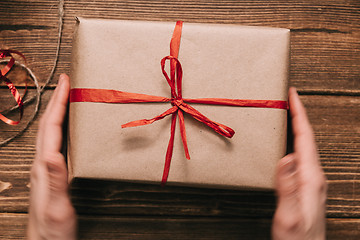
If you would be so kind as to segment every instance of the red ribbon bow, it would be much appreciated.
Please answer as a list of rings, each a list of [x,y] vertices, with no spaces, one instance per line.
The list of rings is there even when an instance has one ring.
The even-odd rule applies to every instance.
[[[205,124],[221,135],[230,138],[235,134],[235,131],[229,127],[211,120],[186,103],[196,103],[216,105],[271,108],[288,109],[288,105],[287,101],[273,100],[258,100],[236,99],[211,98],[193,99],[182,99],[182,66],[177,58],[179,51],[182,27],[182,21],[177,21],[170,44],[170,56],[164,57],[161,61],[161,65],[162,71],[171,89],[171,98],[162,97],[143,94],[125,92],[113,90],[97,89],[87,89],[79,88],[71,89],[70,94],[70,102],[92,102],[115,103],[130,103],[153,102],[171,102],[172,107],[163,113],[151,119],[145,119],[133,121],[122,125],[123,128],[132,127],[150,124],[171,114],[172,115],[171,130],[171,134],[166,154],[165,163],[162,180],[162,186],[166,183],[168,177],[173,150],[176,122],[177,115],[179,117],[180,131],[186,158],[190,160],[186,137],[185,126],[183,112],[187,113],[197,120]],[[170,60],[170,78],[165,70],[165,64],[166,60]]]
[[[1,114],[0,115],[0,120],[10,125],[18,125],[23,115],[23,104],[22,99],[18,91],[14,85],[6,76],[7,74],[11,69],[15,63],[15,60],[11,53],[18,55],[26,61],[25,57],[22,53],[15,50],[1,50],[0,48],[0,59],[8,57],[10,57],[10,59],[6,66],[0,71],[0,82],[4,81],[8,87],[16,101],[18,106],[19,106],[20,116],[19,120],[17,121],[12,120],[8,118]]]

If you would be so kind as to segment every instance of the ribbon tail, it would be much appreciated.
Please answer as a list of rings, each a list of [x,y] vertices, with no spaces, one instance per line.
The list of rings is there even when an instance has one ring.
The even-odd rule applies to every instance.
[[[174,106],[163,113],[151,119],[143,119],[134,121],[121,125],[122,128],[124,128],[140,126],[151,124],[154,122],[162,119],[168,115],[172,114],[177,111],[178,107],[176,106]]]
[[[235,131],[229,127],[225,125],[221,124],[211,120],[202,114],[194,108],[189,105],[185,103],[184,103],[180,106],[179,106],[182,110],[189,114],[197,120],[205,124],[211,128],[216,132],[226,137],[231,138],[235,133]]]
[[[185,126],[184,117],[182,111],[178,111],[179,119],[180,131],[183,144],[185,155],[188,160],[190,160],[190,157],[187,143],[187,139],[186,135]]]
[[[166,154],[165,161],[164,169],[161,184],[161,186],[165,186],[166,183],[168,178],[170,167],[173,151],[174,142],[175,132],[176,122],[176,118],[177,114],[175,113],[173,114],[172,115],[171,130],[171,134],[167,150]]]

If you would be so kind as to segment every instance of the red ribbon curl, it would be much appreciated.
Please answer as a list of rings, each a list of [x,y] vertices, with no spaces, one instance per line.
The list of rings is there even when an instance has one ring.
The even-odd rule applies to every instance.
[[[23,113],[23,104],[22,99],[18,91],[14,85],[6,76],[7,74],[11,69],[15,63],[15,60],[11,53],[18,55],[26,61],[25,57],[21,52],[14,50],[1,50],[0,48],[0,59],[8,57],[10,57],[10,59],[6,66],[0,71],[0,82],[3,81],[5,82],[14,98],[19,108],[20,117],[18,121],[11,120],[0,113],[0,120],[10,125],[15,125],[19,124],[20,120],[22,119]]]
[[[143,119],[130,122],[122,125],[122,128],[141,126],[149,124],[162,119],[168,115],[172,115],[171,128],[171,134],[165,158],[165,163],[162,180],[162,186],[166,183],[168,177],[173,150],[176,122],[177,115],[179,118],[180,131],[186,158],[190,160],[186,137],[185,126],[183,112],[190,114],[194,118],[210,127],[216,132],[226,137],[231,138],[236,132],[229,127],[211,120],[186,103],[195,103],[231,106],[288,109],[288,105],[287,101],[273,100],[258,100],[236,99],[213,98],[187,99],[182,98],[182,76],[183,74],[181,64],[177,58],[179,51],[182,27],[182,21],[177,21],[170,44],[170,55],[165,57],[161,61],[161,65],[162,71],[171,89],[171,98],[142,94],[125,92],[113,90],[77,88],[71,89],[70,94],[70,102],[91,102],[114,103],[137,103],[160,102],[170,102],[173,106],[163,113],[151,119]],[[165,61],[170,60],[170,78],[165,70]]]

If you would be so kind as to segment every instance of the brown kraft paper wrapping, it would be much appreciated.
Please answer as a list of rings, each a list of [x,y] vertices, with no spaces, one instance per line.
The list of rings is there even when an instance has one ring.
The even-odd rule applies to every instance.
[[[254,108],[197,104],[190,104],[211,120],[230,126],[236,132],[233,138],[228,139],[218,134],[208,127],[185,114],[185,124],[191,160],[185,158],[178,125],[176,130],[173,156],[167,184],[190,186],[229,188],[273,189],[276,164],[284,155],[286,147],[286,110],[265,108]],[[183,27],[179,55],[183,70],[183,98],[221,98],[271,100],[287,100],[289,56],[289,30],[285,29],[213,24],[194,24],[185,22]],[[68,153],[70,178],[114,179],[124,181],[160,183],[163,172],[166,149],[169,141],[171,116],[150,125],[138,127],[121,129],[121,125],[128,122],[158,115],[171,107],[171,103],[141,103],[119,104],[80,102],[70,103],[69,124]],[[78,18],[73,41],[71,76],[71,88],[84,88],[109,89],[167,97],[171,97],[169,87],[161,71],[160,60],[169,54],[169,46],[175,22],[153,22],[89,19]]]

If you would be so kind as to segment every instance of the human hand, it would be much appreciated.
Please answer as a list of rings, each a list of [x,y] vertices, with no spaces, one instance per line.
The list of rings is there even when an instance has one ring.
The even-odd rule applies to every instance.
[[[278,205],[273,219],[272,234],[274,240],[290,239],[295,240],[310,240],[325,239],[326,232],[325,223],[326,194],[327,190],[326,179],[320,164],[312,128],[306,115],[306,111],[300,100],[295,88],[290,88],[289,93],[290,112],[294,137],[294,153],[289,154],[280,160],[277,171],[276,180],[276,189],[278,197]]]
[[[36,156],[31,171],[31,186],[30,197],[29,220],[27,233],[28,239],[35,240],[40,239],[63,240],[71,240],[76,238],[76,215],[68,194],[67,171],[64,156],[60,153],[62,142],[62,127],[67,107],[70,85],[68,75],[62,74],[59,79],[58,85],[40,121],[36,146]]]

